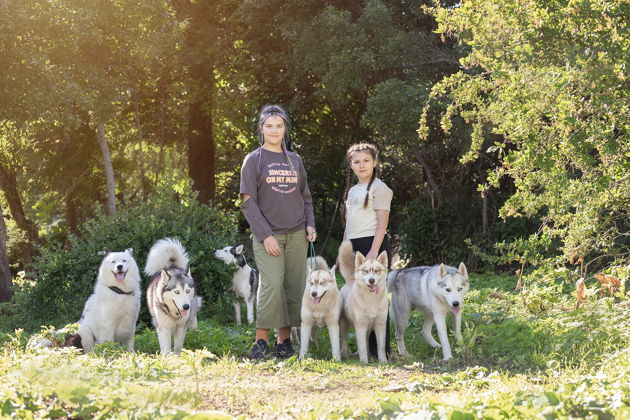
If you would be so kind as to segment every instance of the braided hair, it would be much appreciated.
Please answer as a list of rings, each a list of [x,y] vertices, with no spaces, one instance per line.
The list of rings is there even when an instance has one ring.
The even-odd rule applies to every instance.
[[[362,152],[369,153],[376,163],[378,160],[378,149],[374,145],[367,143],[359,143],[350,146],[346,151],[347,171],[346,186],[343,199],[344,203],[347,201],[348,194],[352,180],[353,173],[352,166],[352,157],[354,153]],[[378,166],[376,166],[373,171],[370,179],[368,183],[363,207],[366,209],[369,201],[369,191],[374,181],[379,174]],[[345,205],[342,208],[342,220],[345,225]]]
[[[277,116],[283,119],[285,124],[285,130],[282,142],[282,151],[289,166],[297,178],[300,176],[288,156],[287,149],[287,144],[289,139],[290,127],[290,120],[287,111],[279,105],[266,105],[260,110],[257,128],[257,133],[259,137],[260,143],[262,146],[264,143],[264,137],[262,129],[263,125],[268,118],[272,116]]]

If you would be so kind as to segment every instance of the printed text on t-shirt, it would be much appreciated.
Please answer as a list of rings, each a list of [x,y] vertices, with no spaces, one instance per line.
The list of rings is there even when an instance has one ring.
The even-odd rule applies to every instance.
[[[296,190],[297,188],[298,179],[296,171],[290,170],[287,163],[281,163],[275,162],[268,165],[267,175],[265,179],[265,182],[270,185],[272,190],[284,194],[290,193]],[[270,169],[279,165],[288,169]]]

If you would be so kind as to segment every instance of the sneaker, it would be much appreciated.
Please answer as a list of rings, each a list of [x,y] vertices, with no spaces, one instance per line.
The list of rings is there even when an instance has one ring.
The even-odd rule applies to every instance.
[[[263,359],[268,357],[269,355],[269,349],[268,344],[265,340],[261,339],[259,339],[254,345],[252,349],[252,358],[255,359]]]
[[[278,343],[275,348],[275,357],[279,358],[284,359],[292,357],[295,353],[292,346],[290,338],[286,338],[282,343]]]

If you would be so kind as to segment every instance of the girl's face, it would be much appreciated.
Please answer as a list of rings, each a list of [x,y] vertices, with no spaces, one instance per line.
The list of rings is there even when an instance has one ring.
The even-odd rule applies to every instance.
[[[285,133],[286,128],[284,119],[282,117],[275,115],[269,117],[263,122],[262,127],[262,131],[264,140],[264,144],[272,148],[281,148],[282,141]]]
[[[357,177],[360,183],[364,183],[369,181],[378,162],[372,157],[371,153],[367,152],[356,152],[351,155],[351,159],[350,161],[352,170]]]

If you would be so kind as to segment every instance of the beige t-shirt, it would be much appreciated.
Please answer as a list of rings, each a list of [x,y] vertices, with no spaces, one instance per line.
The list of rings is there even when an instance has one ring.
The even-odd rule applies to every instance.
[[[357,184],[348,190],[348,195],[346,203],[346,226],[345,235],[346,239],[351,239],[374,236],[377,225],[376,210],[385,210],[389,211],[393,192],[385,183],[376,177],[369,191],[369,199],[367,208],[363,208],[368,184]]]

